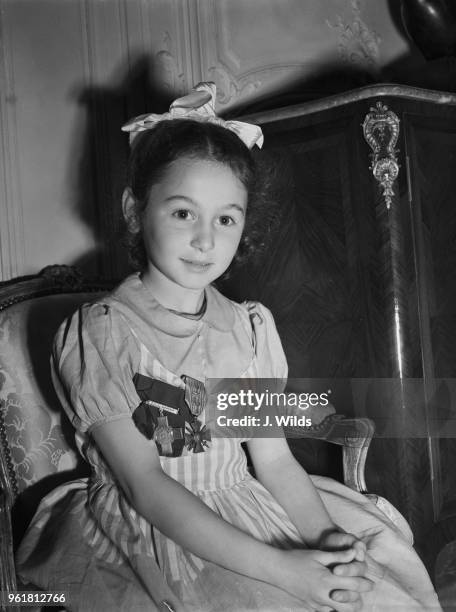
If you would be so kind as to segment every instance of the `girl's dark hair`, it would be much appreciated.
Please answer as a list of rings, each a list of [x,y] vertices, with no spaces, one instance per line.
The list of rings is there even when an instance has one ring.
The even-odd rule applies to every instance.
[[[217,124],[184,119],[177,120],[163,120],[153,128],[137,135],[133,143],[127,170],[127,185],[130,189],[135,200],[135,206],[130,219],[126,219],[125,244],[127,248],[130,263],[135,270],[144,270],[148,262],[142,236],[142,219],[148,200],[151,188],[160,181],[172,163],[183,157],[218,162],[229,167],[246,188],[248,196],[248,201],[244,231],[233,264],[243,263],[261,251],[268,231],[270,215],[266,214],[265,205],[264,181],[260,179],[258,166],[251,152],[235,133]]]

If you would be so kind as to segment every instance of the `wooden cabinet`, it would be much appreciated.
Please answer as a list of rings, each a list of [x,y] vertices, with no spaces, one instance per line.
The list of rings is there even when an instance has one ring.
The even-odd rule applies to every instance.
[[[223,288],[232,298],[260,300],[273,310],[289,363],[290,386],[330,392],[337,412],[374,418],[378,430],[366,464],[369,490],[384,495],[402,511],[414,531],[418,551],[432,573],[435,556],[445,543],[456,538],[456,315],[456,96],[414,88],[384,85],[365,88],[328,99],[248,116],[247,120],[262,124],[266,142],[261,154],[274,180],[274,198],[279,204],[279,220],[268,247],[255,266],[236,271]],[[378,161],[377,173],[391,182],[382,186],[372,173],[372,162]],[[376,160],[371,145],[378,148]]]

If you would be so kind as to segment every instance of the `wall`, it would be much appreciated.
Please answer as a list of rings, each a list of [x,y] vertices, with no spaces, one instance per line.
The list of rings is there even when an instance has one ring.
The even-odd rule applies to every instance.
[[[173,0],[0,0],[0,124],[2,136],[0,151],[0,279],[36,272],[50,263],[78,264],[88,273],[118,276],[124,267],[117,234],[119,226],[118,204],[122,190],[122,174],[127,152],[126,139],[118,129],[127,118],[151,110],[165,110],[170,101],[199,81],[211,79],[217,83],[219,111],[232,112],[260,99],[264,101],[284,91],[322,95],[339,87],[339,75],[354,74],[353,84],[363,84],[363,79],[380,80],[386,68],[411,52],[407,41],[397,25],[397,16],[390,14],[390,0]]]

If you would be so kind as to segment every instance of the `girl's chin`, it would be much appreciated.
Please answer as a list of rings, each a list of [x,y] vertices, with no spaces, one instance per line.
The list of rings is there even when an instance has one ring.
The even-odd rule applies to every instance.
[[[211,277],[203,280],[203,279],[192,281],[191,279],[187,279],[182,283],[178,283],[183,289],[194,290],[203,290],[214,282],[218,277],[215,278]]]
[[[144,274],[148,279],[151,284],[165,282],[165,284],[171,283],[173,285],[185,290],[195,291],[199,291],[203,290],[223,275],[226,270],[222,269],[218,266],[218,270],[213,268],[205,269],[198,266],[194,266],[190,265],[186,266],[184,270],[175,270],[171,271],[164,268],[160,268],[152,264],[149,269]]]

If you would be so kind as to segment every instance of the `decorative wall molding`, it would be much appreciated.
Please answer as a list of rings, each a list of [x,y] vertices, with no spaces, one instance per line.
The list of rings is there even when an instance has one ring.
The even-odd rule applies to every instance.
[[[212,14],[216,30],[216,46],[218,53],[218,58],[223,65],[233,73],[238,74],[242,72],[242,64],[241,59],[237,54],[233,46],[228,26],[226,15],[222,12],[221,7],[222,3],[215,0],[212,0]]]
[[[1,134],[0,149],[0,261],[1,280],[6,280],[23,273],[25,262],[24,227],[23,216],[23,204],[19,176],[18,145],[17,140],[16,99],[15,92],[13,59],[11,55],[11,51],[9,30],[6,26],[8,12],[6,3],[0,0],[0,130]]]
[[[163,34],[163,48],[156,52],[155,57],[157,68],[159,82],[176,97],[187,93],[187,80],[182,68],[182,63],[176,57],[176,53],[173,48],[174,47],[170,33],[166,30]]]
[[[240,79],[235,77],[230,70],[221,63],[217,64],[219,65],[208,67],[207,72],[211,80],[215,82],[217,86],[217,102],[223,105],[228,104],[245,95],[250,95],[262,87],[262,80],[252,80],[250,75]]]
[[[338,53],[342,62],[366,69],[370,72],[377,72],[379,68],[381,37],[373,30],[368,25],[363,19],[361,15],[361,0],[351,0],[352,18],[351,23],[343,20],[341,16],[337,16],[336,23],[331,23],[328,19],[326,22],[329,27],[339,31]]]
[[[195,46],[199,49],[200,63],[200,70],[203,80],[209,79],[214,80],[217,86],[217,102],[222,106],[229,105],[262,89],[271,81],[273,76],[284,75],[292,71],[296,71],[302,66],[302,62],[267,61],[264,57],[259,58],[259,67],[245,66],[234,48],[226,16],[222,9],[223,3],[218,0],[196,0],[197,29],[191,33],[195,38]]]

